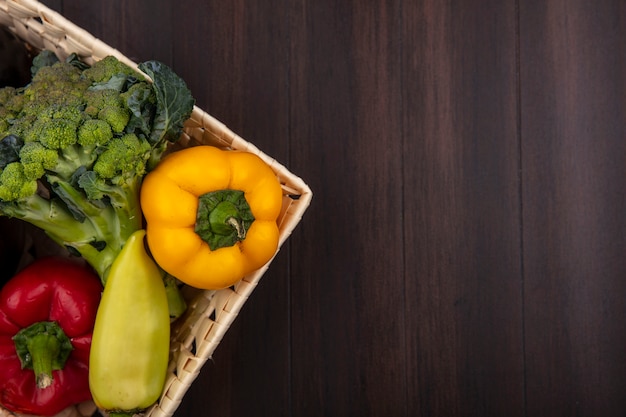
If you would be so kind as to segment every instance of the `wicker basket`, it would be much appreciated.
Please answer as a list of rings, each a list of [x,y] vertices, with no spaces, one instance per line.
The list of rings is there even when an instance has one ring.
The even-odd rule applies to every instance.
[[[244,277],[232,288],[216,291],[205,291],[183,286],[183,293],[189,305],[188,312],[173,324],[171,340],[171,354],[167,380],[160,400],[145,412],[145,416],[162,417],[173,415],[184,395],[199,373],[203,365],[211,356],[231,324],[269,265],[269,263],[262,268]],[[63,59],[71,53],[77,53],[89,64],[108,55],[113,55],[136,69],[136,63],[47,7],[33,0],[0,0],[0,24],[37,50],[50,49]],[[186,122],[184,133],[179,143],[183,146],[206,144],[256,153],[274,170],[282,185],[283,191],[283,205],[279,220],[280,234],[279,249],[301,219],[310,202],[312,195],[311,191],[302,179],[292,174],[283,166],[231,131],[224,125],[200,109],[195,107],[190,119]],[[71,407],[57,415],[66,417],[91,416],[98,410],[92,402]],[[0,407],[0,417],[15,415]]]

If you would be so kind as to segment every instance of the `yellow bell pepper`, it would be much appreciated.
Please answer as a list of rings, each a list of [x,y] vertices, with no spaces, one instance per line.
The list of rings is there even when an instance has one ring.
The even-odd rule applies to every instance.
[[[260,157],[248,152],[218,149],[212,146],[204,145],[184,149],[168,155],[145,177],[141,191],[141,205],[146,221],[147,242],[152,255],[161,268],[188,285],[204,289],[221,289],[232,285],[245,275],[261,267],[272,258],[278,248],[279,234],[277,221],[282,205],[282,189],[274,172]]]

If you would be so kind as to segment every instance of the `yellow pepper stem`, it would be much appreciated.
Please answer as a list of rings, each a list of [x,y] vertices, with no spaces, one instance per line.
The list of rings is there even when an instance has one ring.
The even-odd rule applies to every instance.
[[[207,193],[202,195],[198,199],[198,208],[196,222],[195,231],[209,246],[211,250],[216,250],[223,247],[233,246],[236,242],[245,240],[247,231],[254,220],[254,217],[243,191],[226,189]]]

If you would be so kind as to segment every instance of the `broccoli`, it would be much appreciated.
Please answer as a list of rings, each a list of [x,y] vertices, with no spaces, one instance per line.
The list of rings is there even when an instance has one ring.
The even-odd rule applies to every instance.
[[[131,113],[119,91],[106,88],[108,89],[87,90],[85,95],[86,101],[86,107],[84,112],[91,117],[99,119],[108,123],[114,132],[119,133],[124,131],[130,119]]]
[[[134,134],[127,134],[120,138],[113,138],[99,157],[93,167],[93,171],[102,178],[109,180],[112,184],[120,185],[129,180],[133,180],[137,176],[143,176],[146,172],[146,162],[149,156],[151,148],[149,143],[144,139],[140,138]]]
[[[0,107],[0,136],[5,136],[9,127],[9,123],[5,120],[8,118],[12,117],[12,115],[9,111],[2,107]]]
[[[95,119],[88,119],[79,126],[77,134],[77,141],[84,151],[91,153],[94,149],[107,143],[113,136],[113,130],[110,124],[103,120]]]
[[[131,68],[114,57],[112,56],[108,56],[97,62],[92,66],[84,70],[83,75],[95,85],[106,83],[114,79],[120,80],[130,78],[144,78]]]
[[[56,150],[47,148],[39,142],[27,142],[19,151],[19,158],[22,164],[25,176],[30,180],[37,180],[43,177],[47,170],[52,170],[56,167],[58,159],[58,154]]]
[[[113,57],[107,57],[90,66],[73,55],[63,62],[48,51],[43,51],[33,62],[31,83],[20,89],[7,87],[0,90],[0,215],[22,219],[42,229],[54,240],[74,254],[82,256],[97,271],[104,282],[109,268],[129,236],[144,226],[139,201],[140,181],[181,134],[184,121],[189,118],[194,106],[194,99],[184,82],[164,64],[154,61],[141,64],[140,68],[150,79]]]
[[[3,168],[0,174],[0,199],[4,201],[19,201],[24,198],[27,198],[34,194],[37,190],[37,181],[29,178],[25,175],[24,168],[22,164],[18,162],[11,162]]]
[[[5,106],[8,102],[12,100],[16,93],[16,88],[12,87],[9,87],[11,86],[0,89],[0,106]]]
[[[10,126],[7,120],[13,119],[15,115],[21,111],[21,101],[16,97],[22,97],[16,94],[16,89],[12,87],[7,87],[0,89],[0,138],[6,135]]]

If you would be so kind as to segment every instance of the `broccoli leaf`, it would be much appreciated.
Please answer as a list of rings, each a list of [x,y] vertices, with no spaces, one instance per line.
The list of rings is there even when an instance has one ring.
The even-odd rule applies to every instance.
[[[59,182],[51,184],[52,189],[65,206],[74,219],[81,223],[85,221],[88,216],[76,202],[75,196],[76,192],[68,183]]]
[[[124,88],[126,84],[129,76],[124,74],[119,73],[121,74],[116,74],[112,75],[108,81],[97,83],[92,84],[88,89],[93,90],[109,89],[121,92]]]
[[[138,129],[145,135],[149,135],[151,130],[152,116],[154,112],[154,104],[151,102],[152,92],[151,88],[135,88],[123,94],[127,106],[131,112],[131,118],[125,130],[130,133],[134,132]]]
[[[78,188],[82,189],[90,203],[92,206],[104,209],[109,205],[111,205],[111,198],[117,190],[116,186],[107,185],[105,181],[101,178],[93,171],[87,171],[83,170],[77,178],[76,185]]]
[[[65,62],[66,62],[81,70],[82,71],[90,67],[90,65],[89,65],[83,61],[82,60],[78,54],[74,53],[72,53],[67,57]]]
[[[94,171],[85,171],[78,178],[78,186],[84,190],[88,198],[93,202],[101,201],[106,195],[102,188],[102,181]]]
[[[10,163],[14,162],[19,161],[19,153],[24,144],[24,142],[18,137],[14,135],[8,135],[0,141],[0,169],[2,169]]]
[[[184,122],[188,119],[192,112],[195,101],[185,82],[167,66],[157,61],[149,61],[139,64],[139,69],[144,72],[152,79],[157,100],[157,109],[153,124],[152,132],[149,141],[154,145],[159,145],[164,139],[173,142],[178,140],[179,133],[183,126]]]
[[[31,75],[34,77],[37,72],[38,72],[41,67],[51,66],[59,61],[59,60],[55,53],[49,50],[43,50],[37,55],[33,58],[31,70]]]

